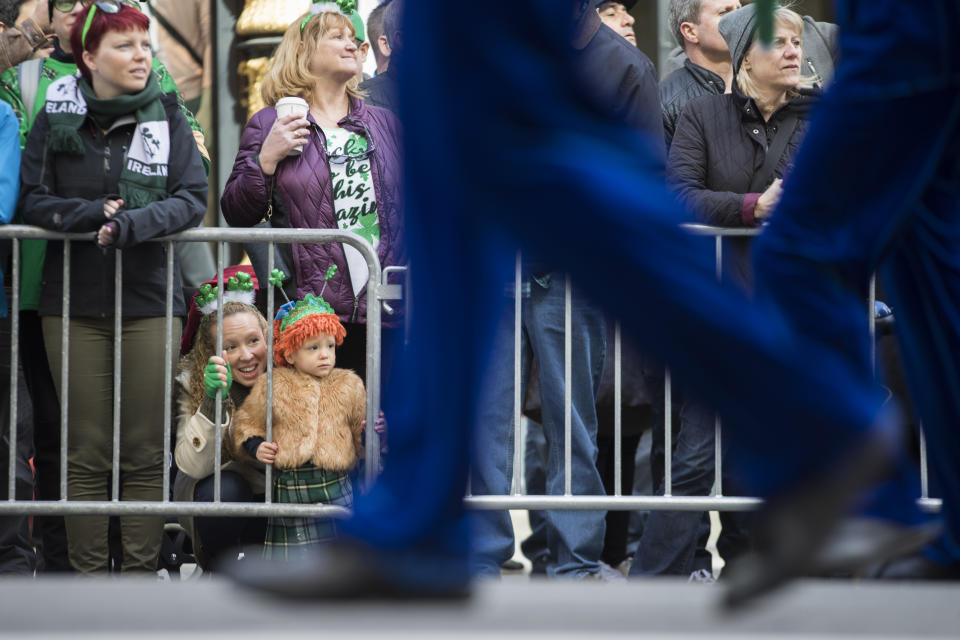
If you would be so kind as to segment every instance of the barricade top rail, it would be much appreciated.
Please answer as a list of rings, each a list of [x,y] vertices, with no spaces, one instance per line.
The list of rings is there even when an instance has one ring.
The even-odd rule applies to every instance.
[[[300,242],[339,241],[355,244],[366,240],[352,232],[329,229],[283,228],[197,227],[178,233],[151,239],[150,242],[174,241],[183,242],[277,242],[281,243]],[[1,225],[0,230],[0,238],[92,240],[96,237],[96,232],[72,233],[57,232],[30,225]],[[696,223],[686,223],[679,226],[691,233],[706,236],[758,236],[762,231],[762,227],[720,227]]]
[[[762,227],[720,227],[696,223],[685,223],[680,225],[680,227],[696,235],[709,236],[716,236],[747,237],[760,235],[762,231]]]
[[[364,252],[373,250],[368,241],[353,232],[328,229],[286,228],[271,228],[198,227],[178,233],[151,239],[147,242],[190,242],[265,243],[270,242],[281,243],[344,242],[353,246]],[[30,225],[0,225],[0,238],[93,241],[96,237],[96,232],[72,233],[57,232]]]

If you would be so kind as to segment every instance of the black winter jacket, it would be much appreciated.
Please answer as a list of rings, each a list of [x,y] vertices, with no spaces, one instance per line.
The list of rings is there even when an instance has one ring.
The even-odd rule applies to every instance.
[[[41,111],[29,135],[22,159],[19,210],[26,223],[61,232],[96,232],[106,221],[102,208],[106,199],[116,198],[123,161],[133,136],[135,121],[121,119],[106,134],[88,117],[79,129],[86,153],[82,156],[50,152],[47,148],[49,125],[46,113]],[[167,270],[167,250],[164,243],[144,243],[149,239],[181,231],[197,225],[206,211],[207,182],[202,162],[188,123],[173,96],[163,95],[162,100],[170,126],[170,151],[167,186],[169,197],[140,209],[122,210],[111,219],[120,228],[114,248],[122,249],[123,287],[122,312],[124,317],[158,317],[165,314]],[[71,317],[112,318],[114,311],[114,277],[117,252],[113,249],[100,249],[93,236],[88,240],[74,240],[71,244]],[[47,248],[39,310],[41,317],[62,315],[63,285],[63,241],[50,241]],[[182,296],[174,295],[174,315],[185,315]],[[174,283],[180,283],[179,265],[174,261]]]
[[[695,64],[688,59],[684,58],[683,67],[673,72],[660,83],[659,91],[667,150],[669,151],[679,118],[683,110],[689,102],[699,97],[707,95],[722,95],[725,90],[725,83],[723,78],[709,70]]]
[[[661,123],[656,68],[647,56],[621,36],[600,22],[594,11],[585,18],[578,37],[582,42],[575,41],[574,45],[581,53],[575,57],[575,71],[583,84],[601,109],[610,114],[615,120],[657,137],[652,141],[661,157],[665,160],[665,152],[659,141]]]
[[[744,201],[754,175],[763,167],[768,147],[789,113],[797,116],[797,124],[773,173],[767,179],[761,191],[771,184],[774,178],[785,176],[807,127],[807,112],[814,94],[793,99],[778,110],[765,123],[752,98],[748,99],[735,89],[734,93],[720,96],[705,96],[692,101],[681,115],[670,151],[667,168],[668,180],[681,199],[699,220],[711,225],[731,227],[745,226]]]
[[[395,114],[399,114],[399,99],[396,72],[389,69],[365,81],[358,87],[361,91],[366,92],[367,96],[364,100],[367,105],[381,107],[389,110]],[[391,64],[397,65],[395,58]]]

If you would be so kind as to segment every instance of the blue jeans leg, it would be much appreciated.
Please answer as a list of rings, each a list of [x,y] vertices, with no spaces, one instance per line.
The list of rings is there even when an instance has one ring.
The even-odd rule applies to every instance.
[[[523,317],[538,366],[542,403],[543,424],[547,445],[547,494],[562,495],[565,489],[564,448],[564,386],[565,279],[562,274],[555,273],[532,281],[530,304]],[[603,313],[575,293],[572,297],[571,348],[572,365],[571,396],[571,491],[573,495],[605,495],[596,465],[597,447],[596,443],[597,421],[595,405],[605,354],[605,323]],[[549,511],[545,513],[548,524],[548,542],[555,564],[547,570],[552,575],[572,575],[598,572],[605,528],[605,511]]]
[[[514,332],[515,318],[513,305],[505,302],[503,308],[482,388],[476,423],[476,453],[471,475],[471,494],[476,495],[509,495],[514,471],[514,362]],[[508,511],[502,510],[495,511],[481,510],[472,514],[473,546],[471,552],[471,569],[474,575],[499,576],[501,565],[513,555],[515,546],[514,532]],[[521,325],[517,330],[521,331],[521,399],[524,394],[530,366],[529,347],[526,333]]]
[[[525,442],[524,465],[524,474],[526,490],[529,495],[546,495],[546,469],[547,445],[542,424],[528,420]],[[548,530],[550,526],[543,511],[531,510],[528,512],[531,534],[522,542],[521,548],[525,556],[532,561],[551,563]]]
[[[703,512],[654,510],[648,516],[630,574],[634,576],[651,575],[687,575],[694,570],[693,562],[704,516]],[[709,496],[714,480],[714,414],[688,402],[684,406],[672,458],[672,494],[679,496]],[[665,484],[661,477],[658,493],[663,494]],[[662,429],[662,424],[654,427]]]

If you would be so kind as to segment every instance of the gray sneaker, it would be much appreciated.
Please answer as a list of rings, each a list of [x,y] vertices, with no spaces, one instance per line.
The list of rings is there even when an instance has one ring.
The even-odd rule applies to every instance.
[[[598,572],[591,574],[593,578],[602,582],[617,583],[622,583],[628,581],[620,571],[601,561],[599,564],[600,568]]]
[[[706,569],[699,569],[689,574],[688,583],[714,584],[716,580],[712,572]]]

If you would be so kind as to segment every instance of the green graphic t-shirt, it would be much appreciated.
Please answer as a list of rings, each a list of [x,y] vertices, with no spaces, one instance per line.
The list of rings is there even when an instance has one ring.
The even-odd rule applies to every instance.
[[[380,229],[373,181],[371,173],[371,159],[365,155],[368,147],[365,136],[340,128],[322,128],[325,137],[333,190],[334,208],[339,229],[355,233],[366,239],[377,251],[380,241]],[[347,245],[343,245],[354,295],[359,295],[368,280],[369,272],[366,262],[358,250]]]

